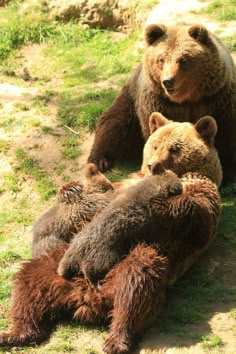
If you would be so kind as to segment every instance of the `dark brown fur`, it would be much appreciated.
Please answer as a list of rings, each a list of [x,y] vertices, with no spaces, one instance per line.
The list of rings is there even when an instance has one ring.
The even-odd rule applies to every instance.
[[[170,214],[162,214],[162,205],[165,199],[182,193],[182,184],[180,179],[171,170],[158,175],[146,177],[136,185],[128,188],[116,198],[92,221],[79,233],[74,238],[70,245],[69,249],[63,258],[58,269],[58,273],[66,278],[70,278],[81,272],[91,281],[95,284],[99,279],[103,279],[110,269],[129,253],[131,248],[141,241],[151,244],[157,240],[159,241],[163,238],[169,238],[172,231],[172,227],[167,227],[168,223],[173,225],[176,230],[176,224],[170,220]]]
[[[150,135],[148,123],[151,112],[157,111],[176,121],[188,121],[195,123],[198,118],[205,115],[212,115],[217,120],[218,132],[216,139],[216,144],[223,167],[225,181],[229,181],[236,173],[236,78],[234,65],[229,52],[219,40],[202,26],[198,25],[165,28],[165,26],[151,25],[147,27],[145,36],[146,44],[143,60],[110,108],[102,114],[97,124],[94,143],[88,160],[95,163],[101,171],[108,170],[119,157],[124,158],[128,152],[132,151],[136,157],[141,157],[141,150],[132,146],[136,143],[141,147]],[[168,78],[172,80],[169,89],[163,84]]]
[[[71,182],[62,187],[58,194],[58,202],[42,215],[34,225],[33,228],[32,257],[38,257],[47,253],[50,249],[66,242],[70,242],[74,234],[81,230],[84,226],[86,224],[107,205],[113,197],[113,187],[110,181],[109,181],[99,172],[94,164],[89,164],[86,166],[85,175],[86,178],[83,184],[79,182]]]
[[[149,244],[156,241],[160,242],[180,234],[186,228],[182,224],[180,214],[175,219],[169,212],[162,213],[164,201],[175,194],[181,194],[182,188],[181,178],[188,172],[195,172],[201,181],[202,176],[208,177],[219,186],[222,179],[222,173],[218,155],[214,145],[214,140],[217,130],[216,121],[210,116],[199,119],[196,124],[171,122],[159,113],[155,112],[151,115],[149,124],[152,134],[145,145],[142,170],[145,176],[151,171],[154,176],[147,177],[135,185],[128,188],[116,198],[89,224],[79,233],[75,237],[60,263],[58,270],[59,274],[70,278],[75,274],[83,273],[90,281],[95,282],[100,279],[138,242],[143,241]],[[187,222],[190,223],[194,216],[189,211],[189,218]],[[170,171],[164,173],[165,169]]]
[[[220,210],[220,199],[217,187],[221,179],[221,168],[217,158],[217,154],[212,145],[216,131],[216,125],[212,117],[206,117],[200,120],[196,125],[171,123],[157,113],[150,117],[150,124],[157,126],[167,125],[152,134],[145,148],[146,156],[144,160],[152,158],[151,170],[159,164],[164,170],[169,159],[162,159],[163,147],[162,141],[163,133],[166,138],[164,142],[164,150],[169,151],[169,142],[179,142],[179,134],[183,128],[185,135],[184,142],[189,142],[185,148],[195,149],[195,144],[198,148],[192,156],[192,164],[198,155],[197,151],[201,151],[201,157],[198,161],[200,171],[206,171],[210,178],[203,176],[195,171],[195,165],[188,164],[194,168],[194,173],[185,173],[179,180],[183,190],[182,194],[167,197],[153,198],[157,208],[154,220],[150,224],[148,230],[154,236],[150,245],[140,243],[121,261],[112,268],[100,284],[94,285],[82,276],[69,281],[57,274],[58,264],[67,252],[67,246],[51,250],[49,255],[34,259],[25,264],[15,277],[10,310],[10,326],[8,332],[0,333],[0,346],[11,346],[38,343],[45,339],[54,322],[59,318],[66,316],[77,319],[83,323],[98,323],[110,321],[110,332],[104,346],[104,351],[109,354],[128,353],[132,351],[139,337],[155,317],[164,300],[166,286],[174,283],[209,246],[215,236]],[[179,159],[184,165],[183,154],[179,151],[176,157],[169,155],[171,166],[176,166]],[[157,227],[159,218],[166,221]],[[154,149],[156,140],[160,142],[158,149]],[[136,242],[143,240],[147,235],[143,234]],[[188,157],[189,151],[184,150]],[[206,170],[201,164],[206,164]],[[186,137],[188,131],[191,136]],[[175,132],[169,136],[168,133]]]
[[[8,332],[0,334],[0,346],[11,346],[38,343],[46,338],[53,322],[65,314],[78,320],[82,323],[97,323],[111,321],[110,332],[104,346],[104,351],[109,354],[128,353],[134,346],[138,338],[156,315],[164,300],[166,285],[171,284],[184,273],[195,260],[203,253],[215,236],[220,207],[219,196],[215,184],[206,178],[190,174],[182,179],[184,189],[183,194],[164,200],[159,205],[160,213],[169,214],[180,226],[170,238],[159,242],[157,237],[156,246],[137,245],[126,258],[116,265],[107,275],[101,285],[94,286],[82,277],[69,281],[63,278],[57,274],[57,266],[64,253],[64,248],[52,250],[49,255],[34,259],[25,264],[15,277],[10,313],[10,327]]]

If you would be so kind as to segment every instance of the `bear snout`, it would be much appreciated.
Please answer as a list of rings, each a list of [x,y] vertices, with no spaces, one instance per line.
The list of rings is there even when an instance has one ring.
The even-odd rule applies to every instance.
[[[147,166],[148,166],[150,172],[153,172],[151,170],[152,166],[152,162],[148,162]]]
[[[167,89],[171,89],[173,88],[175,83],[175,79],[172,77],[173,78],[167,77],[169,78],[164,78],[162,81],[163,86]]]
[[[157,175],[162,173],[166,170],[163,167],[163,166],[161,162],[155,162],[157,163],[152,163],[150,168],[149,168],[152,174],[153,175]]]

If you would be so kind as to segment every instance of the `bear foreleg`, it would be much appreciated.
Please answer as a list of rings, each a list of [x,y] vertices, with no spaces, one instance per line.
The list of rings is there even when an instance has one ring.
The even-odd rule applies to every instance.
[[[94,142],[89,156],[88,161],[94,163],[102,173],[110,169],[115,161],[120,158],[125,159],[134,159],[141,158],[144,141],[142,137],[140,125],[135,113],[135,110],[133,100],[129,93],[128,86],[125,86],[110,108],[105,112],[100,117],[96,127]]]

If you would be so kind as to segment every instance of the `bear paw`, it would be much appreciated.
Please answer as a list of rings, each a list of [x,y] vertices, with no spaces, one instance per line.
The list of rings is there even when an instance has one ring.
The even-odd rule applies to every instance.
[[[102,156],[101,157],[93,158],[89,158],[88,163],[92,163],[95,164],[100,172],[105,172],[111,170],[112,164],[113,163],[106,158]]]
[[[152,198],[167,198],[178,195],[182,194],[183,190],[183,187],[181,181],[175,173],[169,170],[167,170],[160,175],[156,175],[148,177],[153,179],[157,185],[157,191],[155,195],[154,194]]]
[[[58,201],[61,202],[67,203],[69,204],[75,202],[79,197],[80,199],[81,194],[83,191],[83,187],[84,187],[82,183],[74,181],[71,182],[63,186],[58,193]]]
[[[58,274],[66,279],[70,279],[81,274],[80,269],[79,263],[77,261],[75,257],[66,251],[65,255],[64,255],[59,264],[57,271]]]
[[[168,197],[182,194],[183,190],[183,187],[181,181],[175,173],[169,170],[168,170],[164,172],[165,178],[165,185],[166,183]]]
[[[132,346],[133,348],[131,337],[130,339],[126,332],[124,331],[123,333],[115,334],[116,333],[111,333],[105,341],[103,348],[103,351],[108,354],[126,354],[131,353]]]

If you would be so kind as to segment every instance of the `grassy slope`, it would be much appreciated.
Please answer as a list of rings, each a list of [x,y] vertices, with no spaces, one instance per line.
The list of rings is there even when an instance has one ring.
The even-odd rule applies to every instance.
[[[12,283],[12,276],[21,262],[30,257],[30,241],[28,232],[32,223],[40,212],[53,202],[56,191],[63,181],[68,180],[78,172],[77,159],[82,153],[81,146],[84,129],[92,130],[100,113],[108,107],[122,85],[126,80],[130,71],[140,59],[141,53],[135,46],[138,32],[126,37],[111,32],[95,30],[80,30],[76,24],[61,24],[49,22],[44,8],[40,1],[37,6],[25,7],[24,12],[18,3],[12,3],[4,9],[0,9],[0,82],[30,89],[34,88],[38,90],[33,96],[26,95],[14,101],[8,110],[6,101],[1,104],[0,139],[0,158],[5,163],[0,172],[0,190],[1,194],[0,219],[0,329],[6,328],[7,320],[7,311]],[[174,336],[173,345],[181,347],[200,342],[205,350],[220,350],[225,345],[218,334],[211,335],[211,329],[208,325],[202,332],[196,326],[209,320],[216,309],[222,305],[231,318],[235,318],[235,279],[236,229],[235,220],[236,216],[235,189],[233,185],[230,189],[224,191],[222,214],[217,241],[199,264],[195,265],[189,273],[168,292],[168,300],[161,315],[149,333],[160,333]],[[23,353],[61,353],[66,352],[101,353],[101,342],[107,330],[62,324],[58,326],[50,341],[37,348],[23,348]],[[235,1],[216,1],[208,9],[208,14],[221,21],[235,19]],[[40,140],[50,140],[57,148],[58,159],[46,165],[40,155]],[[39,56],[25,62],[22,53],[29,53],[25,46],[34,43],[40,44]],[[110,177],[115,181],[127,174],[129,170],[117,168]],[[235,50],[236,36],[231,36],[224,39],[231,50]],[[38,81],[23,81],[25,65],[30,71],[30,75]],[[31,133],[35,139],[30,146]],[[23,143],[18,135],[26,137]],[[80,134],[72,133],[67,127]],[[144,348],[150,346],[144,342]]]

